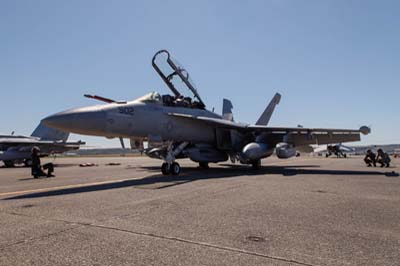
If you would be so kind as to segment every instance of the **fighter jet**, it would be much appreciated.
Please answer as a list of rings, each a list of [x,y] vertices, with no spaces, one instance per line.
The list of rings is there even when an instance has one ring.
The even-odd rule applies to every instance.
[[[104,97],[89,95],[84,96],[105,102],[105,104],[72,109],[49,116],[42,121],[47,125],[62,130],[86,135],[103,136],[110,138],[130,138],[132,147],[142,147],[145,140],[149,141],[149,146],[155,142],[162,145],[156,148],[146,150],[147,156],[164,160],[161,169],[162,173],[176,175],[180,173],[182,167],[175,161],[180,158],[189,158],[193,161],[199,163],[200,167],[207,168],[209,163],[214,163],[226,161],[230,158],[232,162],[238,161],[243,164],[249,164],[258,169],[261,164],[261,159],[271,156],[275,152],[278,158],[284,159],[295,156],[298,150],[310,150],[309,145],[356,141],[360,140],[360,133],[369,135],[370,129],[365,126],[358,129],[336,129],[289,127],[271,127],[267,125],[275,105],[279,103],[280,95],[278,94],[260,117],[255,125],[235,122],[231,111],[233,106],[229,101],[225,101],[223,116],[207,110],[188,72],[164,49],[155,54],[152,60],[152,66],[174,95],[161,95],[157,92],[153,92],[132,101],[115,101]],[[182,93],[182,89],[192,93],[192,98]]]
[[[78,142],[65,142],[68,139],[69,133],[50,128],[41,123],[40,123],[30,136],[1,135],[0,136],[0,161],[2,161],[6,167],[13,167],[15,164],[24,163],[26,167],[31,165],[31,150],[33,146],[39,147],[41,156],[48,156],[49,154],[60,153],[71,150],[79,149],[80,145],[84,145],[85,143],[80,141]]]
[[[338,158],[347,158],[347,154],[351,153],[353,154],[357,151],[353,148],[348,146],[346,146],[341,143],[337,143],[339,144],[328,145],[315,148],[313,152],[318,154],[325,153],[325,157],[327,158],[333,155],[334,155]]]

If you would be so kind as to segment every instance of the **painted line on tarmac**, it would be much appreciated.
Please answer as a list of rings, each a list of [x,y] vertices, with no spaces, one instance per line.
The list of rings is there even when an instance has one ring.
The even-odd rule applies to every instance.
[[[0,197],[7,196],[11,196],[21,194],[35,193],[42,192],[48,192],[57,190],[62,189],[79,188],[87,186],[101,185],[105,184],[118,183],[145,178],[147,176],[140,176],[142,177],[124,179],[112,180],[103,181],[88,183],[83,183],[71,185],[68,185],[60,186],[43,188],[19,191],[0,193]]]

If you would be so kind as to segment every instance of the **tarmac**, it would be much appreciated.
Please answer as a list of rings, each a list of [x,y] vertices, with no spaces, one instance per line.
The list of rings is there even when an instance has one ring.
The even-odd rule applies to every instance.
[[[161,161],[142,157],[108,157],[104,158],[73,158],[43,159],[44,163],[52,160],[57,166],[55,170],[56,177],[33,179],[28,168],[0,168],[0,265],[231,265],[400,265],[400,178],[397,174],[400,170],[400,159],[394,159],[392,168],[367,168],[359,157],[345,159],[310,157],[301,157],[282,160],[273,157],[263,160],[263,169],[255,170],[245,166],[226,164],[211,164],[211,168],[206,170],[197,169],[197,165],[187,160],[180,161],[182,172],[180,176],[161,176],[160,171]],[[92,167],[79,167],[80,162],[97,164]]]

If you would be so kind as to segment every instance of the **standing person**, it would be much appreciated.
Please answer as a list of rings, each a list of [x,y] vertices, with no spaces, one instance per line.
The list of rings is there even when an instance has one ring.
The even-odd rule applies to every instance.
[[[376,161],[381,164],[381,167],[385,167],[383,166],[389,167],[390,165],[391,160],[389,155],[382,150],[383,149],[378,149],[377,154],[378,152],[377,158],[376,156]]]
[[[371,167],[371,164],[373,164],[375,168],[376,166],[376,157],[375,152],[374,154],[371,150],[367,150],[366,156],[365,156],[364,160],[368,167]]]
[[[41,176],[54,177],[54,175],[52,174],[54,170],[54,167],[52,163],[48,163],[44,165],[42,170],[39,152],[41,150],[36,146],[32,148],[31,157],[32,162],[31,171],[32,176],[34,176],[34,178],[37,178]],[[47,175],[43,170],[43,169],[47,169],[48,170]]]

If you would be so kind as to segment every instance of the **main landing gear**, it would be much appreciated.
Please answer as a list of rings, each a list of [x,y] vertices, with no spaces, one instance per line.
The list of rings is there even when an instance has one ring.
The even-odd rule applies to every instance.
[[[28,159],[24,160],[24,163],[25,167],[31,167],[32,165],[32,160],[31,159]]]
[[[5,160],[7,161],[3,161],[3,162],[5,166],[5,167],[10,168],[15,166],[13,161],[9,160]]]
[[[199,162],[199,168],[204,169],[209,169],[209,166],[207,162]]]
[[[177,175],[180,173],[181,169],[180,165],[176,162],[175,163],[176,156],[182,152],[184,148],[188,145],[188,142],[183,142],[178,145],[175,144],[177,143],[171,143],[168,148],[167,153],[167,154],[164,159],[166,161],[162,164],[161,169],[161,171],[163,175],[169,175],[167,174]]]
[[[251,162],[252,168],[252,169],[257,170],[261,168],[261,160],[256,160]]]

